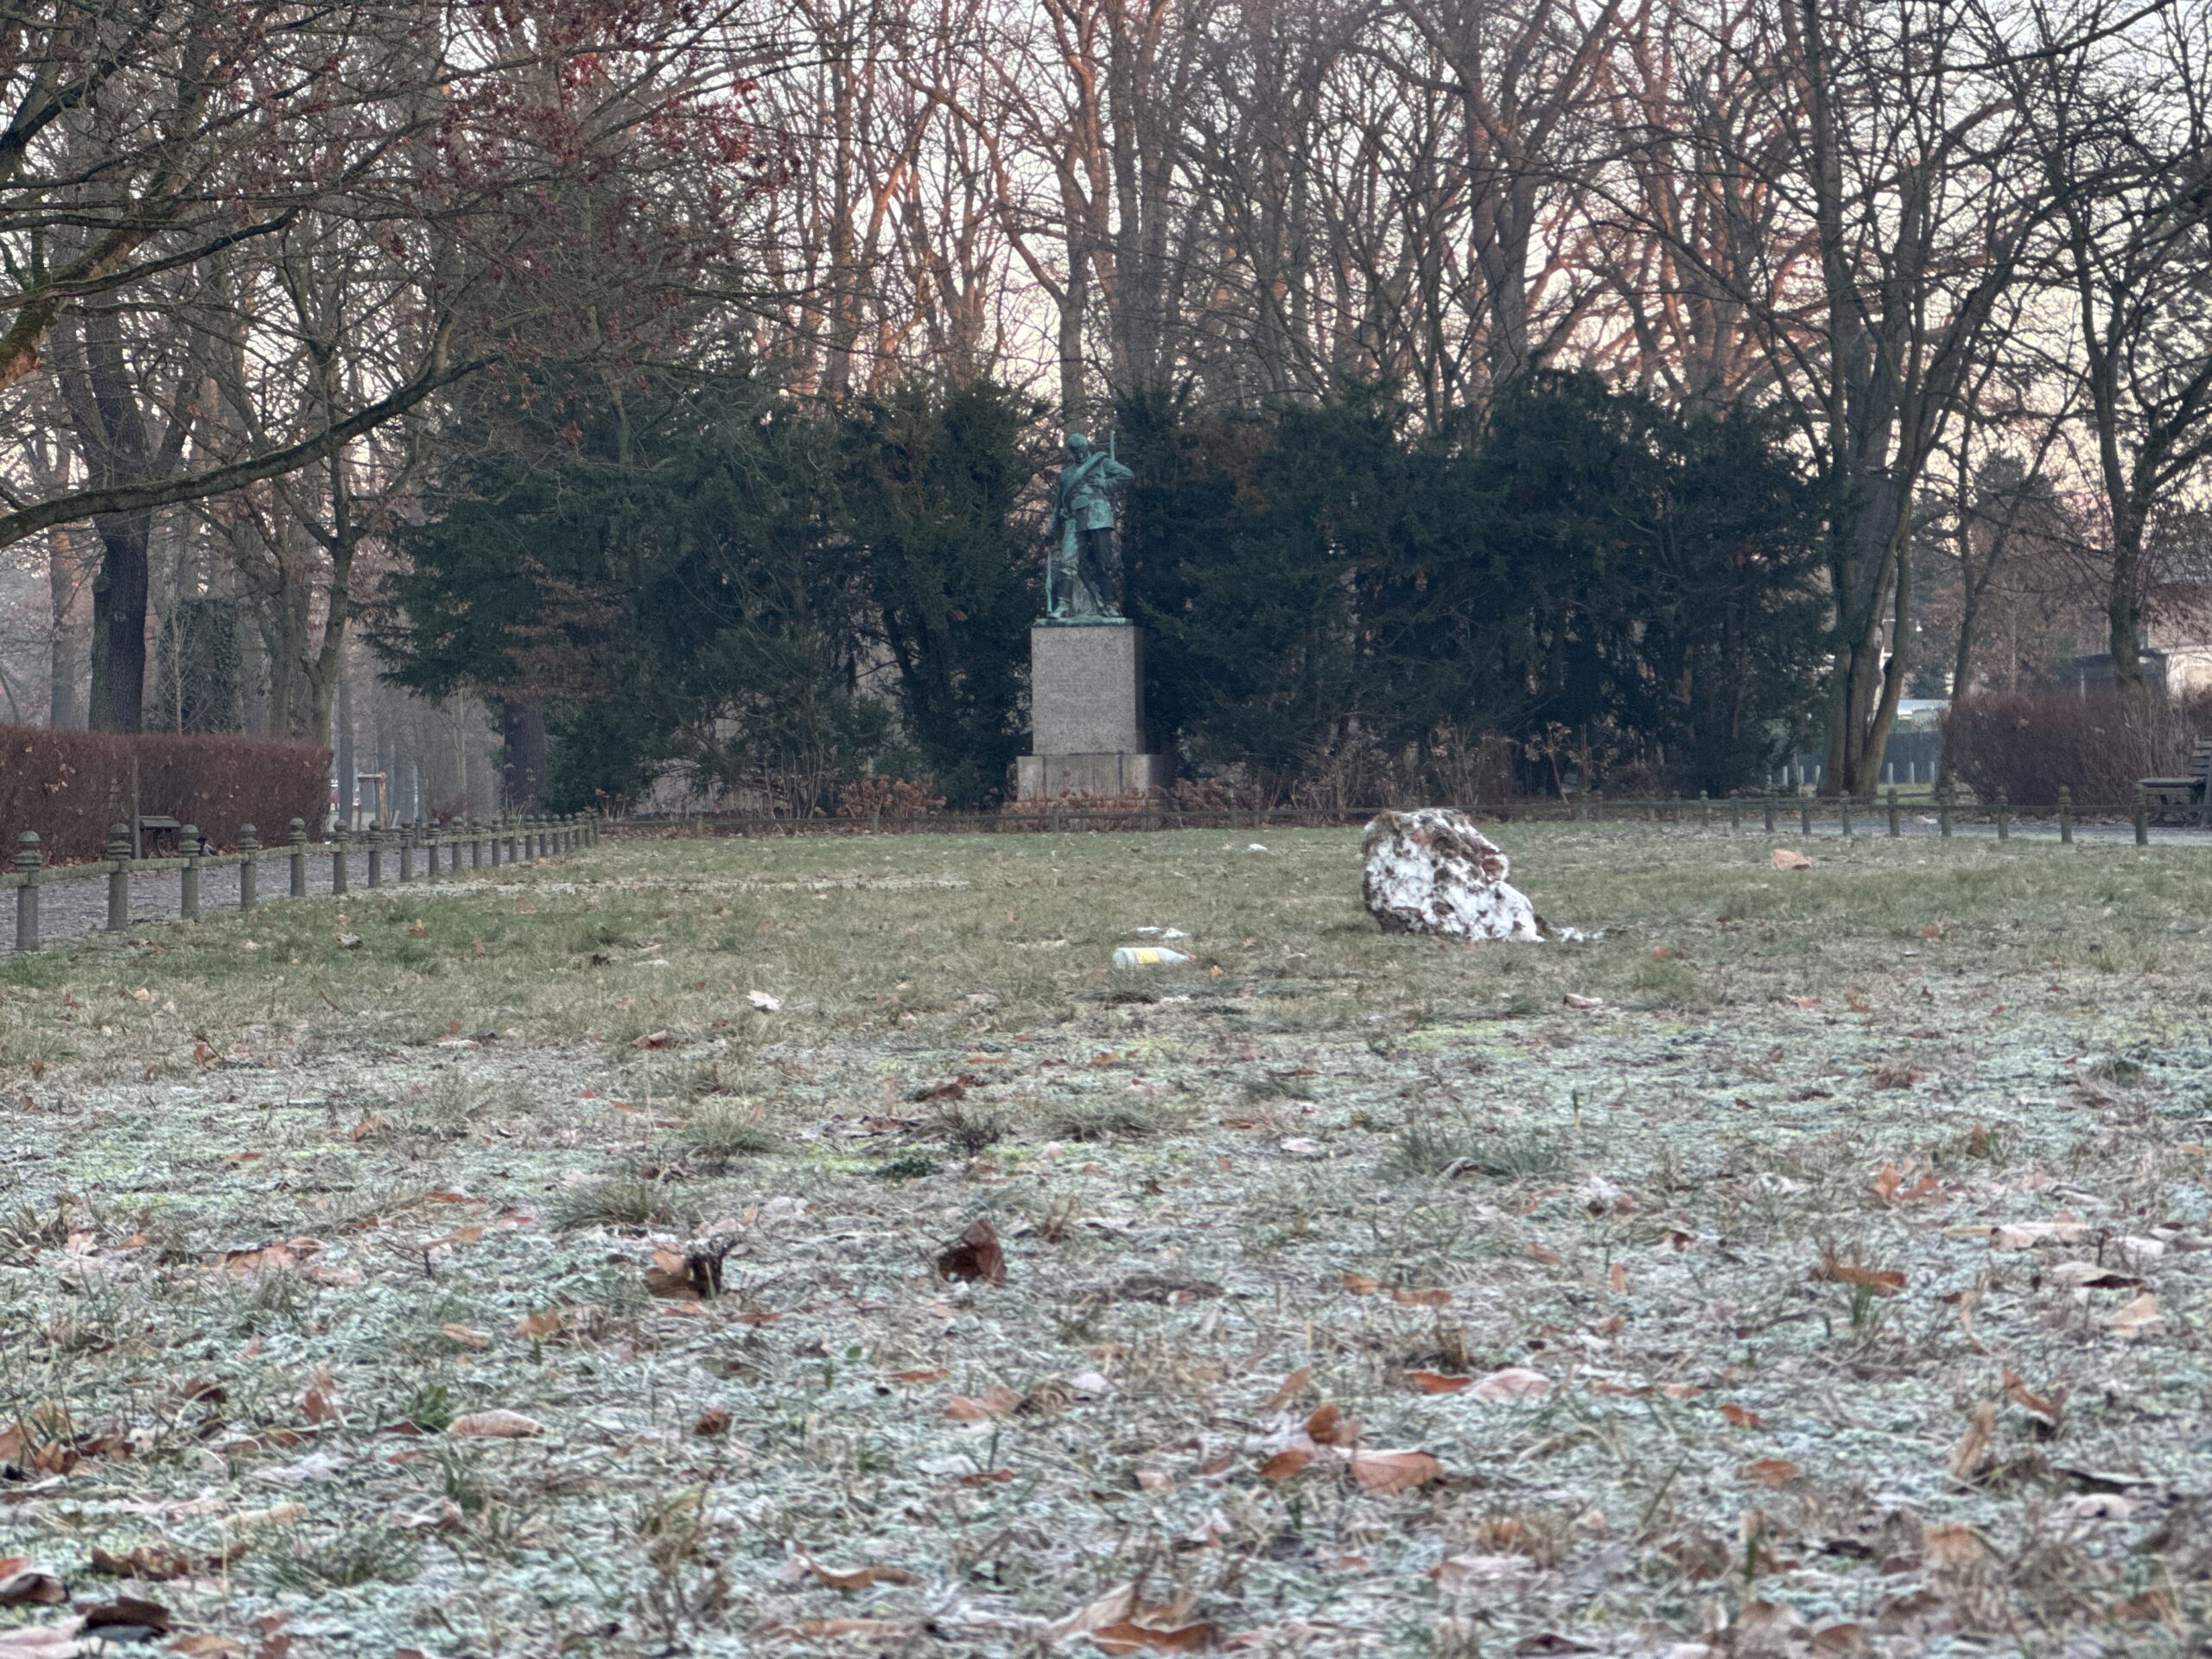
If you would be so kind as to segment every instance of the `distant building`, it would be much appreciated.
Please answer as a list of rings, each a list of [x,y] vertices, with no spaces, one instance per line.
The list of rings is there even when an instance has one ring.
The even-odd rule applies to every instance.
[[[2190,581],[2163,583],[2145,599],[2140,657],[2145,685],[2177,697],[2212,691],[2212,583]],[[2114,684],[2110,653],[2077,655],[2062,671],[2072,686],[2081,691]]]

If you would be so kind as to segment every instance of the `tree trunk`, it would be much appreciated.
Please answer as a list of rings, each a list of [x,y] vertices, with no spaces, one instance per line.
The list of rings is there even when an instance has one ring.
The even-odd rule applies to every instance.
[[[142,729],[146,662],[145,634],[149,582],[150,512],[97,517],[93,525],[103,549],[103,567],[94,588],[92,694],[88,723],[92,729],[133,733]]]
[[[510,809],[522,810],[535,806],[540,798],[546,769],[548,743],[546,724],[542,707],[504,701],[499,705],[504,751],[504,786]]]
[[[48,580],[49,601],[49,726],[57,728],[73,728],[81,723],[77,704],[77,651],[81,636],[71,621],[80,571],[71,531],[57,528],[49,536]]]
[[[2107,592],[2107,613],[2108,644],[2113,684],[2123,690],[2143,690],[2145,677],[2141,654],[2142,563],[2143,520],[2124,509],[2114,516],[2113,562]]]
[[[354,822],[356,805],[355,757],[350,677],[342,672],[338,676],[335,687],[336,716],[334,734],[339,791],[339,814],[340,822],[350,828]]]

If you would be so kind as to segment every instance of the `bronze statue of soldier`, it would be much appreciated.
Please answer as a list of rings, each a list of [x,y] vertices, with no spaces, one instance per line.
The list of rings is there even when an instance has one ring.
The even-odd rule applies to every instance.
[[[1135,477],[1113,454],[1111,438],[1107,451],[1098,451],[1083,432],[1070,432],[1065,442],[1069,459],[1059,477],[1050,534],[1055,544],[1048,552],[1046,575],[1046,618],[1055,621],[1122,620],[1122,569],[1115,538],[1116,516],[1113,493]]]

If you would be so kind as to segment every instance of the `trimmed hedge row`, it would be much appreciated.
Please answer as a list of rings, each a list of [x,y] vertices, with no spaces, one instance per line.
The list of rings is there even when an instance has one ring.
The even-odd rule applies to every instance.
[[[11,858],[22,831],[36,831],[48,862],[105,857],[109,826],[131,819],[133,761],[139,811],[194,823],[218,846],[234,847],[241,824],[253,823],[264,844],[282,843],[292,817],[319,832],[328,815],[330,750],[305,741],[223,734],[124,734],[0,724],[0,859]]]

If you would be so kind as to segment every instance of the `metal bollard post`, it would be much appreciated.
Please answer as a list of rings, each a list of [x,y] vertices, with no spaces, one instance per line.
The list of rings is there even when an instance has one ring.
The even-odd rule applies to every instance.
[[[366,886],[372,890],[382,886],[382,847],[383,831],[372,823],[365,831],[366,850]]]
[[[2134,798],[2133,814],[2134,843],[2139,847],[2146,847],[2148,843],[2148,822],[2147,797],[2139,786]]]
[[[428,833],[425,843],[426,878],[435,883],[438,878],[440,860],[439,856],[441,826],[438,820],[432,817],[428,823]]]
[[[1939,832],[1942,838],[1950,839],[1953,832],[1952,816],[1952,790],[1947,785],[1937,791]]]
[[[239,904],[241,911],[250,911],[257,900],[257,855],[260,849],[255,825],[248,823],[241,824],[239,834]]]
[[[1810,836],[1813,831],[1813,798],[1809,796],[1800,796],[1801,833],[1806,836]]]
[[[2070,788],[2062,785],[2058,791],[2058,810],[2060,838],[2063,845],[2070,845],[2074,842],[2072,801]]]
[[[1770,793],[1763,798],[1764,820],[1764,832],[1770,838],[1777,833],[1777,803],[1773,795]]]
[[[188,921],[198,920],[200,915],[200,833],[197,825],[187,824],[180,831],[180,847],[184,857],[184,864],[180,876],[181,918]]]
[[[1841,836],[1847,839],[1853,837],[1854,833],[1852,814],[1852,798],[1847,791],[1839,796],[1838,801]]]
[[[2010,811],[2008,792],[2001,789],[1997,792],[1995,804],[1997,838],[2002,842],[2010,839]]]
[[[30,830],[20,834],[13,862],[19,881],[16,894],[16,923],[15,949],[18,954],[27,954],[39,948],[39,887],[41,878],[42,855],[39,836]]]
[[[132,853],[132,831],[130,824],[118,823],[111,826],[107,849],[110,868],[106,930],[113,931],[127,930],[130,919],[129,869]]]
[[[349,835],[346,827],[341,823],[334,827],[331,835],[333,847],[332,860],[332,893],[337,896],[344,896],[348,891],[347,846]]]
[[[1887,792],[1888,835],[1891,838],[1899,838],[1901,832],[1898,798],[1897,790],[1892,786]]]
[[[410,823],[398,826],[397,881],[404,886],[413,878],[413,853],[417,834],[416,825]]]
[[[468,823],[470,867],[473,870],[481,868],[484,862],[484,840],[481,823],[471,817]]]
[[[307,845],[308,836],[304,819],[293,817],[288,825],[288,842],[289,845],[289,894],[296,899],[306,898],[308,893]]]

